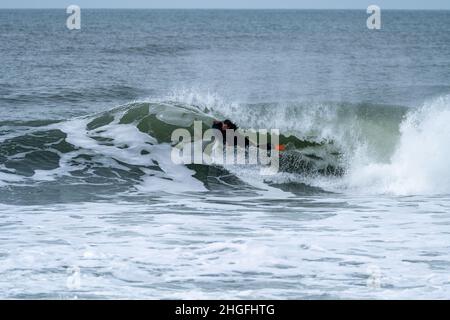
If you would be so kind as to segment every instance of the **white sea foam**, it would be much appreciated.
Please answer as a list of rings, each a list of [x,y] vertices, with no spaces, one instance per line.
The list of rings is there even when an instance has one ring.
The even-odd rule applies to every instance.
[[[450,194],[450,168],[448,164],[450,156],[450,97],[443,97],[428,103],[416,110],[411,111],[401,125],[401,137],[396,149],[389,162],[385,163],[374,162],[367,158],[361,157],[354,157],[348,174],[344,179],[344,186],[350,190],[358,190],[363,192],[388,193],[404,195],[411,194]]]
[[[4,240],[0,243],[1,265],[0,296],[4,298],[30,297],[39,298],[177,298],[222,298],[295,299],[316,297],[335,298],[428,298],[447,299],[450,291],[448,280],[449,251],[442,244],[448,242],[449,198],[362,196],[329,195],[318,197],[273,199],[268,197],[258,199],[241,197],[214,198],[197,195],[189,196],[165,195],[152,202],[111,202],[22,206],[0,204],[0,215]]]
[[[145,192],[175,192],[198,191],[207,191],[202,183],[191,176],[195,173],[182,165],[178,165],[173,163],[170,156],[171,148],[170,144],[158,144],[156,139],[150,135],[142,132],[137,128],[135,123],[127,124],[118,124],[123,113],[119,113],[115,115],[115,120],[109,124],[103,126],[97,130],[86,130],[89,119],[78,119],[66,122],[58,128],[67,134],[66,141],[77,148],[80,148],[82,153],[88,153],[94,155],[100,155],[103,162],[106,167],[120,167],[116,160],[128,164],[140,166],[148,166],[157,164],[164,172],[148,169],[143,169],[146,175],[141,183],[135,187],[140,191]],[[109,145],[102,144],[93,138],[93,136],[112,139],[113,143]],[[72,158],[74,154],[66,154],[64,159],[68,160]],[[147,154],[142,154],[142,151],[147,151]],[[68,166],[63,164],[61,167]]]

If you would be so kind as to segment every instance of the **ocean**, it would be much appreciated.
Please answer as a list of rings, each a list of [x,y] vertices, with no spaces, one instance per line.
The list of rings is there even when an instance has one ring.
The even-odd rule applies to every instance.
[[[13,299],[450,299],[450,112],[450,11],[382,11],[381,30],[368,30],[366,10],[91,10],[81,8],[81,30],[67,30],[65,10],[0,10],[0,298]],[[258,167],[242,165],[182,165],[171,161],[171,134],[175,128],[189,127],[194,119],[221,120],[229,118],[242,128],[278,129],[290,144],[301,143],[303,162],[285,156],[285,169],[274,175],[261,175]]]

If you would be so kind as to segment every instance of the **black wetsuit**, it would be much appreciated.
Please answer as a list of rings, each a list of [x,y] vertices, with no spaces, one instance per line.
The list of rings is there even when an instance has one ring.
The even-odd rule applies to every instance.
[[[212,126],[213,129],[217,129],[218,130],[222,133],[223,141],[223,145],[226,145],[227,141],[227,130],[224,130],[223,129],[223,123],[221,122],[214,122]],[[245,147],[248,147],[250,144],[249,138],[245,137]],[[236,135],[234,138],[234,145],[235,147],[238,146],[238,138]],[[235,131],[232,129],[228,129],[228,130],[232,130]]]
[[[213,129],[217,129],[218,130],[222,133],[223,141],[223,145],[225,146],[227,142],[227,136],[226,138],[227,130],[223,130],[223,122],[214,122],[212,126]],[[245,148],[248,148],[250,145],[251,144],[248,138],[249,137],[245,137]],[[234,139],[234,145],[235,147],[238,146],[238,137],[235,136]],[[269,143],[267,143],[267,147],[266,145],[267,150],[271,150],[272,149],[272,145]],[[258,145],[255,147],[259,148],[262,146]],[[232,130],[234,129],[230,129],[228,130]]]
[[[219,130],[222,134],[223,138],[223,143],[227,142],[226,141],[226,131],[225,133],[222,129],[223,123],[221,122],[214,122],[212,126],[212,130],[213,129]]]

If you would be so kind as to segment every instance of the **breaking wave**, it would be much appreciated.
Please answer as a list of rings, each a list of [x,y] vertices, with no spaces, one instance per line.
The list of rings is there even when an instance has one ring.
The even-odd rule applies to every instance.
[[[247,104],[227,103],[215,95],[201,95],[181,90],[163,99],[135,102],[101,113],[64,121],[6,122],[0,124],[0,187],[7,188],[32,187],[37,184],[60,189],[61,185],[70,186],[75,193],[80,191],[80,186],[87,187],[88,192],[109,194],[126,190],[150,193],[161,192],[201,192],[226,188],[230,190],[251,190],[272,186],[292,192],[316,191],[401,194],[446,194],[450,192],[450,172],[447,159],[450,155],[450,97],[444,97],[431,101],[416,109],[387,105],[331,103],[312,104],[292,102]],[[279,129],[282,134],[280,141],[290,147],[281,157],[281,170],[277,175],[268,177],[258,176],[254,168],[243,166],[176,165],[171,160],[171,135],[174,129],[182,127],[191,130],[194,120],[201,120],[208,126],[216,118],[231,118],[242,128],[265,129]]]

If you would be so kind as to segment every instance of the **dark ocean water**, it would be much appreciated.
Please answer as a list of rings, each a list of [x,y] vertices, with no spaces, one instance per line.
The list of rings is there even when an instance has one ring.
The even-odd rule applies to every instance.
[[[47,111],[44,117],[65,118],[67,113],[74,115],[90,113],[139,98],[165,96],[170,90],[191,89],[218,94],[231,101],[262,102],[277,102],[287,100],[365,102],[414,105],[420,104],[424,99],[448,93],[450,53],[450,11],[383,11],[382,29],[378,31],[368,30],[366,26],[367,13],[359,11],[280,11],[142,10],[83,10],[81,30],[69,32],[65,24],[67,15],[61,10],[1,10],[0,17],[2,71],[0,75],[2,109],[11,110],[6,116],[16,119],[14,111],[20,114],[27,110],[27,117],[42,118],[42,111]]]
[[[448,162],[450,154],[450,11],[382,11],[382,30],[367,30],[365,10],[81,10],[81,30],[67,30],[65,10],[0,10],[0,246],[0,298],[448,298],[450,181]],[[327,163],[342,169],[341,175],[310,174],[292,163],[291,170],[269,177],[260,176],[255,168],[175,165],[170,158],[169,136],[174,128],[187,126],[194,119],[226,118],[234,120],[243,128],[274,128],[311,146],[303,151],[314,156],[313,169]]]

